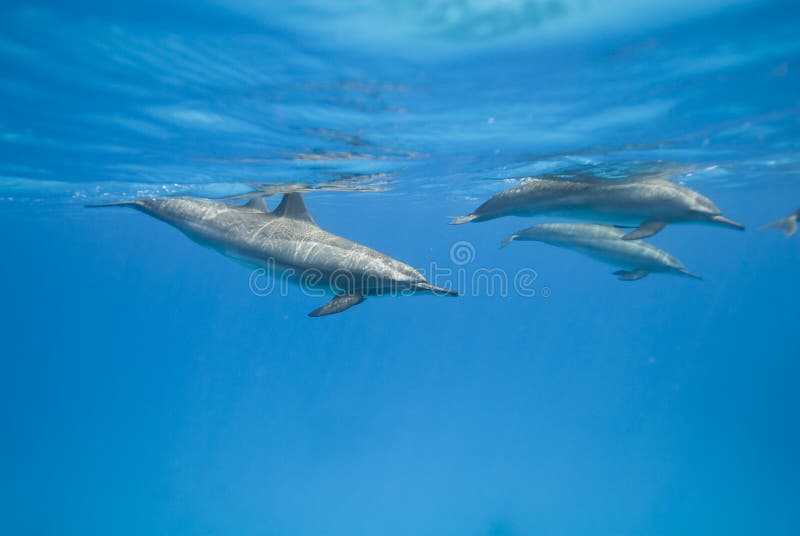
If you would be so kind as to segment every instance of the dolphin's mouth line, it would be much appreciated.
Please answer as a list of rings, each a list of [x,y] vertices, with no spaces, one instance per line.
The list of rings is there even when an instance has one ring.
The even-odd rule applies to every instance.
[[[436,286],[426,282],[415,283],[411,288],[415,290],[419,290],[428,291],[436,295],[459,296],[458,291],[441,287]]]
[[[735,229],[742,230],[746,229],[744,225],[735,221],[725,217],[721,214],[717,214],[710,219],[710,221],[724,225]]]
[[[402,295],[409,292],[417,292],[415,291],[429,292],[435,295],[456,296],[460,295],[458,291],[442,287],[439,287],[426,282],[420,282],[407,285],[399,284],[395,286],[376,288],[359,288],[349,292],[357,292],[371,297],[392,296]],[[335,294],[343,291],[332,288],[330,290]]]

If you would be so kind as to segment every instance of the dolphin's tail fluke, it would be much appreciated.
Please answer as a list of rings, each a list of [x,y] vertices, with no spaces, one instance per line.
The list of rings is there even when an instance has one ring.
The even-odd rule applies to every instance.
[[[744,225],[720,215],[717,215],[711,218],[713,222],[728,226],[735,229],[742,230],[746,229]]]
[[[784,232],[787,237],[791,236],[796,232],[797,228],[797,215],[793,214],[789,216],[763,226],[758,229],[763,230],[770,228],[778,229]]]
[[[97,204],[89,204],[84,206],[87,208],[95,208],[118,207],[124,207],[126,206],[135,208],[141,206],[141,203],[137,200],[132,201],[124,201],[107,203]]]
[[[474,214],[470,214],[465,216],[452,217],[450,224],[453,225],[458,225],[468,223],[474,221],[478,216]]]
[[[512,234],[501,242],[500,244],[500,248],[503,248],[507,246],[516,239],[519,235],[517,234]]]
[[[438,295],[459,296],[458,291],[453,290],[435,286],[425,282],[417,283],[412,287],[416,290],[428,291]]]

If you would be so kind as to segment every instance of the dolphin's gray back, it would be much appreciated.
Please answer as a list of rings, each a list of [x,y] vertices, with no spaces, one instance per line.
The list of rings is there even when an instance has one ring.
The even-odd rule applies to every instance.
[[[571,181],[543,178],[531,178],[525,180],[519,185],[496,194],[476,209],[473,213],[481,217],[492,217],[509,213],[524,213],[528,211],[547,211],[564,205],[573,197],[592,188],[592,183],[585,181]]]
[[[689,219],[696,213],[698,218],[703,214],[720,212],[707,198],[692,190],[665,180],[630,180],[587,178],[578,180],[549,178],[529,178],[518,186],[499,193],[488,200],[474,212],[477,220],[488,219],[504,215],[519,215],[526,216],[548,213],[562,214],[587,218],[613,216],[626,221]]]

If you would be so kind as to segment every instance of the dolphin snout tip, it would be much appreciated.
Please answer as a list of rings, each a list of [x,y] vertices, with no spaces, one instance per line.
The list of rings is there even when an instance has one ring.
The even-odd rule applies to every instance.
[[[451,217],[451,221],[449,223],[452,225],[459,225],[471,222],[477,218],[477,216],[473,214],[468,214],[470,215],[463,216]]]
[[[415,290],[421,290],[430,292],[436,295],[443,295],[447,296],[456,297],[460,296],[459,292],[455,290],[449,288],[439,287],[426,282],[420,282],[415,284],[412,288]]]
[[[680,274],[693,279],[702,281],[703,277],[697,274],[691,272],[685,269],[681,270],[680,269]]]
[[[745,230],[745,225],[725,217],[721,215],[717,215],[713,217],[712,216],[711,221],[725,225],[734,229],[741,230]]]
[[[502,248],[501,249],[506,247],[514,241],[518,236],[517,234],[513,234],[508,237],[499,243],[499,248]]]

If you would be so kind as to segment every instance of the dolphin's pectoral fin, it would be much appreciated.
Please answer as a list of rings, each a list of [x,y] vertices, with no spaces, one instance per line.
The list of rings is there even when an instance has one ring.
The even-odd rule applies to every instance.
[[[612,273],[618,277],[618,279],[624,281],[633,281],[641,279],[648,275],[648,271],[641,269],[634,270],[619,270]]]
[[[310,312],[308,316],[315,317],[330,315],[339,313],[364,301],[366,297],[360,293],[354,293],[352,294],[341,294],[337,295],[326,304]]]
[[[662,230],[668,223],[664,221],[650,220],[642,223],[638,228],[631,232],[626,234],[621,237],[624,240],[635,240],[651,236]]]

